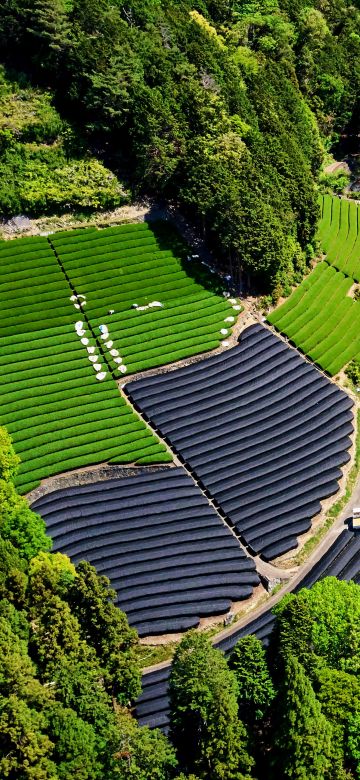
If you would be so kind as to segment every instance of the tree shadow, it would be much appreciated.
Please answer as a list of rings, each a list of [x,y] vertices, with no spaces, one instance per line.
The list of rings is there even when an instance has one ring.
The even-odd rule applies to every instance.
[[[171,250],[178,259],[182,269],[188,277],[208,291],[214,294],[223,296],[223,291],[229,291],[228,280],[221,276],[208,259],[203,259],[199,251],[192,248],[180,233],[176,226],[166,219],[160,217],[159,208],[149,212],[145,219],[150,225],[158,246],[161,251],[167,251]]]

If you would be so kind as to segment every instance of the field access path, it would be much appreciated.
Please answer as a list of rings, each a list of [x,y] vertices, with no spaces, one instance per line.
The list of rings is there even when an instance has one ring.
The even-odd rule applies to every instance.
[[[85,310],[81,309],[79,313],[84,319],[89,330],[97,346],[108,371],[116,382],[116,378],[110,364],[106,353],[100,339],[97,336],[92,326],[90,319],[88,318]],[[70,293],[78,299],[78,293],[76,288],[68,275],[54,244],[51,239],[52,238],[47,237],[47,241],[55,257],[61,271],[68,285]]]

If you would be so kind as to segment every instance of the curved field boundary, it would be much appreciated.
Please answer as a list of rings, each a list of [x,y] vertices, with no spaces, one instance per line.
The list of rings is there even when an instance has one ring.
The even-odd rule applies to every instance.
[[[349,459],[353,416],[351,399],[262,325],[254,325],[243,331],[239,345],[219,355],[171,373],[129,383],[125,389],[133,402],[177,453],[215,501],[217,505],[251,550],[267,559],[272,559],[296,547],[298,535],[310,530],[312,518],[321,510],[321,500],[337,492],[342,467]]]
[[[327,576],[335,576],[339,579],[348,580],[352,579],[360,584],[360,535],[344,530],[327,552],[315,565],[311,571],[296,585],[293,592],[297,592],[304,587],[309,587],[319,580]],[[136,706],[136,716],[140,724],[149,726],[153,728],[158,727],[166,730],[169,724],[169,703],[167,691],[171,665],[167,664],[157,670],[144,674],[142,680],[143,689]],[[263,612],[260,616],[233,632],[225,639],[217,641],[213,644],[226,654],[230,653],[239,639],[250,634],[255,634],[266,646],[268,642],[275,623],[275,618],[270,608]]]
[[[136,627],[140,636],[179,632],[198,625],[201,618],[229,612],[233,602],[249,598],[259,581],[254,562],[245,554],[238,541],[190,478],[181,467],[170,470],[80,486],[56,491],[35,501],[32,506],[44,519],[55,550],[67,553],[75,563],[85,558],[95,566],[98,572],[109,577],[116,592],[119,607],[126,611],[130,624]]]

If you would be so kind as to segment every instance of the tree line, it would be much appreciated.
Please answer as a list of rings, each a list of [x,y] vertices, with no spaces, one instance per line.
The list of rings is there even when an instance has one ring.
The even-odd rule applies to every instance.
[[[49,93],[67,128],[62,144],[65,155],[82,158],[93,154],[108,165],[136,196],[145,194],[172,201],[190,213],[215,248],[220,261],[240,283],[245,274],[276,297],[301,276],[312,253],[318,212],[316,184],[325,149],[334,142],[342,129],[357,116],[360,78],[360,10],[349,0],[203,0],[52,0],[6,0],[0,7],[0,48],[9,79],[24,73],[29,82]],[[51,208],[81,205],[81,198],[68,186],[68,203],[63,195],[51,202],[51,191],[32,210]],[[98,205],[120,197],[113,184]],[[7,149],[7,172],[18,165]],[[78,190],[86,185],[86,174],[77,178]],[[98,192],[107,180],[98,172]]]

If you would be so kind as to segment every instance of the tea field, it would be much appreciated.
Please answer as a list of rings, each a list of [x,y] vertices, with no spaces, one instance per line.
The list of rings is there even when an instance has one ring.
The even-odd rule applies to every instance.
[[[320,198],[321,218],[318,231],[318,238],[326,258],[327,262],[354,279],[356,281],[360,281],[360,209],[356,202],[325,194]]]
[[[215,348],[229,335],[240,306],[234,299],[232,305],[221,295],[222,287],[216,275],[209,273],[208,268],[189,258],[189,249],[174,230],[164,222],[151,226],[147,222],[94,231],[70,232],[52,236],[51,241],[76,292],[86,297],[86,312],[96,332],[102,323],[107,327],[112,345],[119,353],[129,374],[169,363]]]
[[[56,234],[50,238],[37,237],[0,242],[0,340],[0,380],[1,384],[0,423],[6,426],[22,461],[17,479],[17,488],[22,493],[30,491],[44,478],[65,471],[106,461],[121,463],[153,463],[170,461],[171,457],[165,447],[135,413],[119,391],[115,379],[123,374],[186,357],[215,347],[229,334],[239,308],[235,301],[236,310],[220,295],[213,292],[218,284],[206,269],[187,260],[188,249],[173,231],[159,225],[155,231],[145,223],[102,230],[90,229]]]
[[[355,285],[360,278],[360,247],[359,228],[360,212],[357,203],[324,194],[321,198],[322,217],[319,226],[318,235],[325,257],[295,290],[285,302],[268,316],[268,322],[273,325],[314,362],[331,375],[336,375],[349,361],[360,358],[360,303],[354,295]]]
[[[360,358],[360,303],[348,295],[354,281],[325,262],[321,262],[299,286],[285,303],[269,315],[268,321],[289,338],[295,345],[318,365],[331,375],[336,375],[351,359]]]

